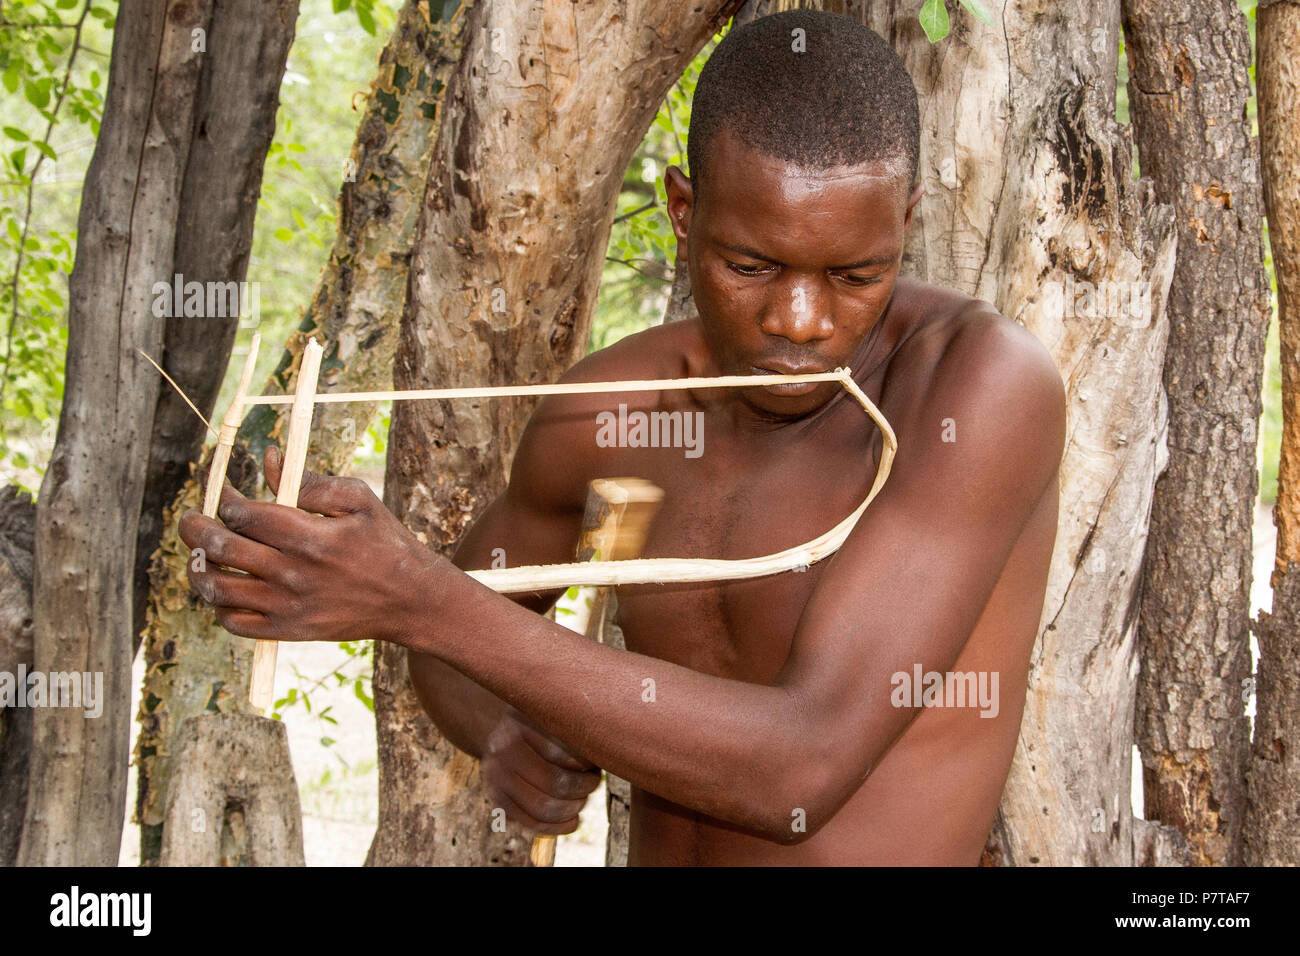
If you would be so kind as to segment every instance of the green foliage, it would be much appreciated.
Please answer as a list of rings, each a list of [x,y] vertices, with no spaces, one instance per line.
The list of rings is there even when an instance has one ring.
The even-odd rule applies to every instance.
[[[627,168],[611,232],[588,351],[597,351],[626,336],[661,322],[673,276],[677,242],[668,218],[663,176],[670,165],[687,170],[686,142],[690,119],[690,106],[702,66],[725,33],[725,28],[704,47],[670,90]]]
[[[5,122],[0,132],[0,479],[35,493],[53,441],[63,387],[66,345],[67,281],[75,257],[76,193],[88,155],[83,143],[97,135],[103,107],[103,77],[117,4],[106,0],[18,0],[4,4],[0,32],[0,84]]]
[[[925,0],[919,14],[919,21],[929,41],[935,43],[947,37],[950,30],[950,19],[944,0]],[[959,0],[962,6],[983,23],[990,26],[995,25],[992,17],[982,0]]]
[[[321,746],[332,747],[336,741],[325,733],[331,726],[337,726],[338,722],[330,713],[334,705],[329,705],[317,710],[313,709],[312,694],[328,689],[333,690],[351,685],[353,694],[373,713],[374,707],[372,692],[373,656],[373,641],[352,641],[337,644],[344,655],[333,669],[318,678],[304,675],[296,666],[292,668],[296,684],[287,690],[285,696],[275,701],[272,708],[272,718],[281,720],[289,709],[300,707],[317,722],[322,733],[320,740]]]

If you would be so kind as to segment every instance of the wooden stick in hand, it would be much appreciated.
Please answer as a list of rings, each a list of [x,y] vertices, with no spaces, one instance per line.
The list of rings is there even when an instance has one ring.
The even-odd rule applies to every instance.
[[[577,561],[600,560],[630,560],[640,556],[650,524],[662,501],[663,491],[650,482],[635,478],[593,480],[589,490],[582,534],[576,554]],[[592,640],[600,640],[610,588],[583,589],[592,592],[590,603],[580,602],[578,614],[560,623]],[[530,854],[532,865],[544,867],[553,865],[556,846],[556,836],[543,834],[534,838]]]

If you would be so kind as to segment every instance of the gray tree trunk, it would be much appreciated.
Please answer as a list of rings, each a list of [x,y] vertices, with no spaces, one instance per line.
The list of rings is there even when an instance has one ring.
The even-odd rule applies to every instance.
[[[1249,632],[1253,517],[1258,488],[1256,452],[1264,351],[1272,305],[1263,260],[1259,157],[1246,115],[1251,51],[1247,21],[1234,0],[1202,0],[1172,6],[1159,0],[1123,0],[1124,33],[1130,69],[1129,100],[1142,174],[1153,179],[1156,198],[1175,207],[1179,250],[1167,308],[1170,330],[1163,375],[1169,406],[1169,465],[1156,486],[1142,580],[1138,635],[1140,656],[1136,735],[1144,766],[1145,816],[1183,831],[1203,864],[1237,865],[1245,795],[1244,771],[1251,737],[1241,689],[1250,672]]]
[[[34,664],[37,671],[99,675],[104,696],[102,716],[90,718],[77,706],[35,710],[31,772],[19,863],[27,865],[115,865],[118,858],[129,756],[133,546],[136,539],[157,383],[156,372],[134,354],[136,348],[159,355],[163,329],[151,312],[152,284],[171,273],[177,219],[204,54],[194,51],[191,32],[208,22],[211,2],[150,3],[128,0],[119,6],[102,127],[84,185],[76,262],[71,276],[67,384],[56,445],[43,482],[37,510],[34,586]]]
[[[1300,157],[1300,4],[1292,0],[1262,0],[1257,11],[1257,78],[1259,94],[1259,121],[1264,170],[1264,192],[1278,293],[1284,423],[1276,510],[1278,537],[1272,614],[1262,614],[1257,633],[1259,644],[1257,702],[1246,811],[1244,862],[1250,865],[1300,865],[1300,483],[1300,173],[1297,162]]]
[[[298,13],[298,0],[217,0],[208,24],[188,159],[181,190],[172,271],[185,281],[242,283],[246,276],[265,158],[275,132],[278,95]],[[150,559],[161,541],[163,511],[189,476],[190,465],[199,455],[207,430],[173,388],[159,377],[134,563],[133,634],[138,649],[147,615]],[[238,316],[167,317],[162,354],[154,356],[210,421],[237,330]],[[171,274],[157,279],[172,282]]]
[[[463,5],[447,2],[432,19],[428,3],[406,0],[384,51],[355,138],[349,171],[344,170],[336,241],[300,328],[291,335],[281,361],[262,391],[283,392],[292,387],[304,343],[314,334],[327,350],[320,390],[379,390],[388,389],[417,216],[448,73],[457,61],[466,17]],[[138,748],[139,782],[135,815],[141,826],[141,861],[147,864],[158,860],[164,837],[164,820],[175,735],[187,718],[209,712],[246,713],[251,641],[233,637],[217,626],[211,611],[192,602],[185,572],[188,554],[176,532],[176,521],[184,511],[202,505],[201,482],[192,478],[184,483],[164,518],[164,534],[155,567],[147,619],[145,701]],[[326,474],[344,473],[377,410],[374,405],[331,404],[317,407],[307,467]],[[229,476],[250,495],[258,491],[260,452],[283,432],[283,420],[273,406],[254,406],[244,419]]]
[[[464,55],[451,83],[422,213],[394,377],[399,388],[553,381],[580,357],[585,346],[617,194],[630,158],[671,83],[738,5],[734,0],[702,0],[697,4],[478,4],[472,13]],[[517,828],[495,834],[490,827],[490,804],[480,784],[477,763],[440,736],[410,690],[404,650],[377,646],[375,691],[380,763],[380,823],[369,861],[375,864],[526,864],[528,837]],[[521,401],[398,403],[394,408],[385,486],[385,503],[431,547],[449,552],[472,520],[504,487],[507,469],[531,404]]]

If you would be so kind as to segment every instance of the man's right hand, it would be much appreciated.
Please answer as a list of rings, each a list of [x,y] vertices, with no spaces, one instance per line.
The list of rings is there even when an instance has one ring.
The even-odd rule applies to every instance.
[[[486,740],[481,761],[482,774],[492,799],[505,811],[508,818],[539,834],[565,834],[574,832],[579,826],[579,814],[589,795],[600,785],[601,769],[569,752],[562,743],[531,724],[525,716],[508,708]]]

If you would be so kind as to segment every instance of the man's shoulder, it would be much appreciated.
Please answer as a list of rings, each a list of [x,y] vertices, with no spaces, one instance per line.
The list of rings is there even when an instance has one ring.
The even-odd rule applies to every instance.
[[[608,450],[597,445],[600,417],[623,403],[632,406],[656,402],[657,392],[625,392],[611,391],[548,395],[536,407],[523,434],[516,460],[516,476],[526,476],[531,488],[550,488],[549,496],[556,499],[569,495],[585,496],[585,484],[599,469],[611,467]],[[581,359],[558,380],[564,384],[653,380],[683,376],[693,331],[682,322],[639,331]]]
[[[559,380],[565,383],[656,379],[678,377],[684,374],[687,353],[700,337],[695,322],[675,322],[655,326],[627,335],[616,342],[585,357],[569,369]]]
[[[1065,444],[1066,396],[1063,379],[1050,352],[1030,330],[1003,315],[992,304],[936,286],[926,286],[923,293],[932,310],[900,350],[899,358],[909,369],[909,377],[915,384],[903,413],[922,437],[931,436],[937,420],[954,426],[940,433],[950,439],[954,431],[968,436],[978,444],[1000,445],[1014,438],[1016,446],[1046,460],[1059,460]],[[1016,436],[1007,435],[1012,422],[1018,423]]]
[[[1031,331],[998,311],[992,304],[940,286],[917,282],[912,296],[924,312],[900,349],[900,359],[929,366],[925,394],[932,395],[937,391],[958,392],[974,397],[982,393],[1005,394],[1014,382],[1026,381],[1045,391],[1057,390],[1064,401],[1062,378],[1049,351]]]

